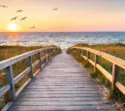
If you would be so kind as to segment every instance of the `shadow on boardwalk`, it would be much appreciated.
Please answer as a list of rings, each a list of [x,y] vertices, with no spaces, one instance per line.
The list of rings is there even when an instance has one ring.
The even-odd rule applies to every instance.
[[[25,89],[10,108],[9,111],[50,111],[100,111],[115,111],[115,106],[106,99],[101,92],[100,87],[91,79],[87,76],[87,70],[79,66],[81,65],[75,61],[74,60],[70,55],[63,53],[53,58],[44,68],[37,76]]]

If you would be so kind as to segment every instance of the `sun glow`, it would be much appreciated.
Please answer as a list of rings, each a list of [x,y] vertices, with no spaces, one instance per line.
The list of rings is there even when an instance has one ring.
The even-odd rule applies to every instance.
[[[14,32],[19,30],[19,29],[18,25],[13,23],[14,24],[9,24],[8,26],[8,30]]]

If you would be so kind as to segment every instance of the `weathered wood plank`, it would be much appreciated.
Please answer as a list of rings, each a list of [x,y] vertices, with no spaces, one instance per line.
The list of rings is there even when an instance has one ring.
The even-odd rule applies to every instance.
[[[24,76],[30,72],[31,68],[29,66],[28,68],[24,70],[24,71],[14,78],[14,84],[18,83]]]
[[[7,111],[8,109],[13,103],[12,101],[11,101],[7,103],[1,111]]]
[[[35,68],[40,62],[38,59],[36,62],[32,64],[32,67]]]
[[[14,85],[14,79],[13,74],[14,76],[12,66],[8,66],[10,67],[6,67],[5,71],[6,73],[6,78],[7,84],[10,84],[11,86],[10,90],[9,91],[8,90],[9,94],[10,101],[14,101],[16,97],[15,92],[15,85],[14,87],[15,83]]]
[[[118,82],[117,81],[116,85],[119,90],[125,95],[125,86]]]
[[[112,84],[112,75],[106,70],[101,66],[98,64],[97,65],[97,69],[101,70],[99,71],[102,72],[102,73]]]
[[[29,83],[31,80],[31,78],[27,80],[23,85],[24,86],[20,86],[22,87],[16,92],[16,97],[20,96],[19,95]]]
[[[10,84],[8,84],[6,85],[1,88],[0,89],[0,97],[2,97],[5,93],[9,91],[11,87]]]

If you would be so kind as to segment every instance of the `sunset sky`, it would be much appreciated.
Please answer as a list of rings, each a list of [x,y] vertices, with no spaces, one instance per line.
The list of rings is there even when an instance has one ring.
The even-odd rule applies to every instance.
[[[49,32],[53,31],[60,32],[67,31],[65,32],[71,31],[69,32],[76,31],[125,31],[125,0],[0,0],[0,5],[7,5],[8,8],[4,8],[0,7],[0,30],[1,32],[6,31],[12,31],[11,28],[12,27],[8,28],[10,24],[16,24],[18,28],[17,27],[16,31],[25,31],[23,32],[30,31],[40,31],[45,32],[45,31]],[[20,17],[17,20],[13,21],[9,20],[12,18],[16,16]],[[29,18],[24,21],[20,21],[20,18],[24,17],[26,16]],[[16,13],[16,10],[20,10],[21,9],[25,10],[21,13]],[[58,8],[60,10],[55,11],[51,10],[54,8]],[[34,29],[29,29],[31,28],[28,28],[33,26],[37,27]]]

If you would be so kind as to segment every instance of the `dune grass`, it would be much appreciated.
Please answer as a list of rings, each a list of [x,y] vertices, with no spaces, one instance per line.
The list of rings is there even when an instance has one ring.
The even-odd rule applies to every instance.
[[[67,52],[70,54],[79,62],[85,67],[89,70],[90,73],[93,78],[99,78],[100,82],[106,86],[106,87],[110,89],[109,90],[111,95],[110,97],[113,98],[118,101],[123,101],[124,103],[125,99],[125,97],[117,88],[115,93],[113,93],[111,89],[111,85],[109,81],[104,77],[102,73],[98,70],[94,73],[93,72],[93,66],[82,58],[81,55],[81,50],[71,49],[69,48]],[[125,44],[115,43],[117,44],[97,44],[95,45],[81,44],[74,45],[76,46],[87,47],[101,51],[105,52],[117,57],[122,59],[125,60]],[[109,72],[111,73],[112,71],[112,63],[109,62],[102,58],[99,59],[99,64]],[[120,72],[119,80],[118,81],[124,85],[125,85],[125,70],[123,69],[121,69]],[[91,52],[90,54],[90,59],[93,60],[94,60],[94,56]]]
[[[42,48],[45,46],[28,46],[30,47],[26,46],[17,46],[19,45],[15,46],[8,46],[4,45],[6,46],[0,46],[0,61],[10,58],[23,53],[37,49]]]
[[[0,61],[2,61],[12,57],[16,56],[20,54],[27,53],[25,52],[31,51],[42,48],[44,48],[44,46],[27,46],[29,47],[23,46],[0,46]],[[29,67],[29,63],[28,58],[25,59],[20,61],[13,65],[14,78],[15,77],[18,75],[28,67]],[[26,75],[26,76],[15,85],[16,91],[29,79],[29,74]],[[2,87],[4,82],[3,80],[5,80],[2,75],[6,75],[5,74],[4,70],[0,70],[0,87]],[[4,99],[2,98],[0,98],[0,110],[4,105]],[[38,61],[38,55],[33,55],[33,64],[37,59]],[[39,67],[39,65],[37,65],[33,70],[34,73]],[[60,49],[54,54],[56,55],[60,53],[61,53],[61,49]],[[53,45],[49,46],[46,47],[57,47]],[[41,57],[45,56],[44,55],[44,53],[41,53]],[[42,60],[42,65],[45,61],[46,60]]]
[[[125,59],[125,44],[117,43],[113,44],[97,44],[93,45],[83,44],[78,44],[74,46],[84,46],[92,48],[100,51],[108,53],[114,56],[118,57],[122,59]]]

